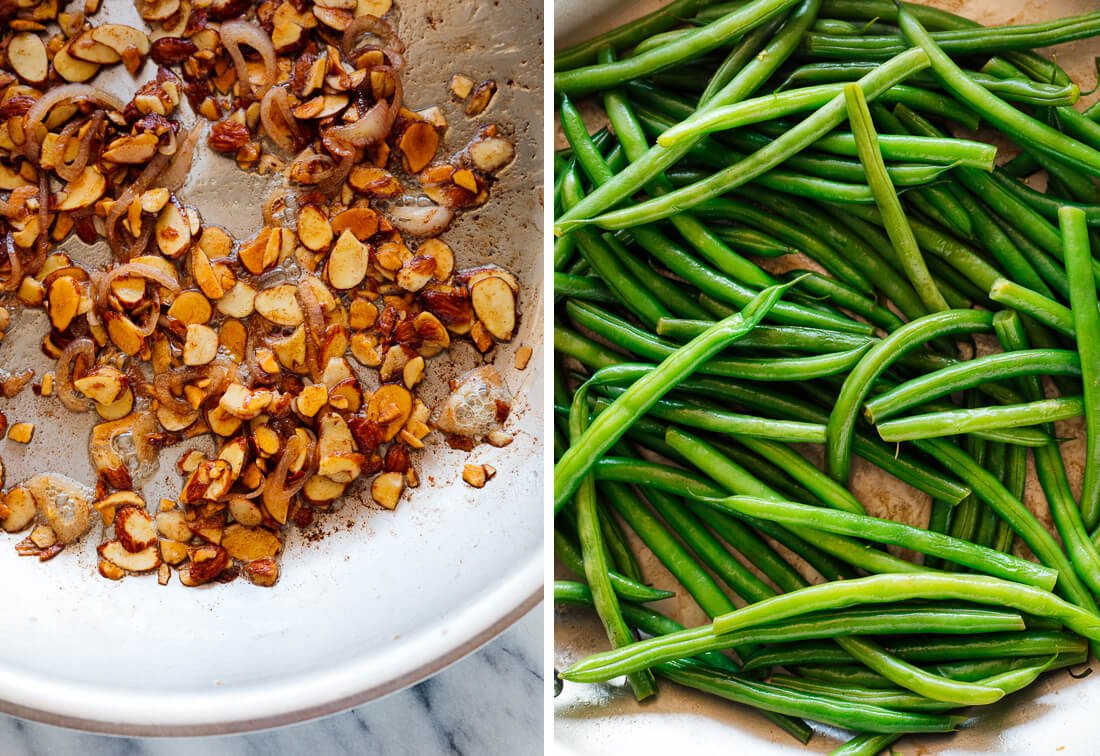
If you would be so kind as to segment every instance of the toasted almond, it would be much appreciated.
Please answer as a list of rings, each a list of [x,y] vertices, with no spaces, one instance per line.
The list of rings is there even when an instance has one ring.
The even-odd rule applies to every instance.
[[[117,509],[114,520],[115,534],[124,549],[132,553],[137,553],[157,544],[157,533],[152,519],[144,508],[131,505],[127,505]]]
[[[402,371],[403,382],[410,390],[422,380],[425,370],[425,365],[424,358],[418,355],[406,363]]]
[[[94,502],[93,507],[98,511],[105,526],[111,526],[114,522],[117,511],[120,507],[133,506],[144,508],[144,501],[139,495],[132,491],[118,491]]]
[[[352,189],[359,193],[369,197],[380,198],[391,198],[399,195],[404,191],[399,180],[383,168],[366,165],[355,166],[349,175],[348,182]],[[361,239],[366,237],[359,235]]]
[[[300,414],[308,418],[314,417],[328,402],[328,388],[323,384],[313,384],[304,388],[295,399],[295,407]]]
[[[482,488],[487,483],[488,477],[484,466],[479,464],[466,464],[463,469],[462,475],[462,479],[474,488]]]
[[[416,333],[420,340],[417,350],[422,357],[432,357],[450,346],[450,335],[440,319],[430,312],[420,312],[413,321]]]
[[[493,173],[511,163],[515,156],[515,148],[511,141],[500,137],[492,137],[475,141],[469,148],[469,155],[475,166],[480,170],[486,173]]]
[[[463,100],[469,97],[476,83],[467,76],[460,74],[454,74],[451,79],[450,84],[450,88],[452,92],[458,99]]]
[[[23,444],[28,444],[33,438],[36,426],[32,423],[27,423],[16,423],[11,425],[8,431],[8,439],[15,442]]]
[[[375,334],[359,332],[352,335],[350,345],[352,355],[359,363],[367,367],[378,367],[383,360],[378,348],[379,340]]]
[[[124,570],[105,558],[98,558],[97,567],[99,574],[105,578],[116,581],[122,579],[127,574]]]
[[[397,472],[379,474],[372,482],[371,489],[372,499],[378,504],[390,510],[395,509],[405,487],[405,477],[403,473]]]
[[[124,353],[130,356],[139,353],[144,343],[144,337],[135,324],[127,317],[109,310],[104,315],[108,334],[112,342]]]
[[[364,241],[377,233],[380,226],[379,215],[373,209],[362,207],[358,207],[345,210],[335,215],[331,220],[332,232],[337,235],[341,235],[346,231],[351,231],[359,241]]]
[[[257,504],[253,500],[240,497],[236,497],[229,500],[228,509],[230,514],[237,523],[246,527],[255,527],[261,524],[263,520],[263,513]]]
[[[100,68],[98,64],[87,62],[72,56],[70,44],[59,49],[54,56],[52,62],[54,69],[60,78],[69,83],[83,83],[96,75]]]
[[[370,258],[367,246],[358,240],[350,230],[345,230],[337,240],[329,257],[326,267],[327,276],[331,285],[337,289],[344,290],[353,288],[359,285],[365,277]]]
[[[58,211],[71,211],[89,207],[102,197],[106,189],[106,179],[96,166],[88,166],[67,186],[65,197],[58,205]]]
[[[158,513],[156,517],[156,529],[165,538],[186,543],[192,538],[193,532],[187,523],[185,514],[179,510],[171,510]]]
[[[316,206],[308,205],[299,212],[297,227],[298,236],[304,246],[313,251],[322,251],[328,248],[334,236],[332,227],[328,219]]]
[[[412,410],[412,395],[404,387],[394,384],[387,384],[382,386],[372,395],[367,407],[367,419],[382,427],[382,440],[389,441],[398,433],[408,418]]]
[[[230,414],[238,418],[246,420],[256,417],[264,411],[271,403],[273,397],[271,392],[263,389],[251,390],[239,383],[231,383],[226,389],[219,400],[219,406]]]
[[[95,40],[90,29],[74,38],[69,47],[71,53],[74,57],[86,62],[104,65],[111,65],[121,61],[121,55],[114,49]]]
[[[311,504],[315,506],[329,503],[339,498],[347,488],[347,483],[338,483],[324,476],[318,475],[312,475],[302,489],[302,496]]]
[[[73,384],[76,389],[89,398],[101,404],[110,404],[120,397],[127,385],[127,377],[115,367],[108,365],[100,365],[89,370],[81,377],[74,380]]]
[[[141,56],[147,55],[150,50],[150,42],[148,36],[142,31],[133,27],[119,24],[104,24],[92,29],[90,33],[92,38],[101,44],[105,45],[115,51],[121,56],[129,49],[136,49]]]
[[[435,260],[436,265],[433,275],[436,280],[445,281],[449,279],[454,269],[454,257],[453,252],[447,244],[438,238],[434,238],[422,241],[416,251],[416,255],[430,257]]]
[[[30,32],[23,32],[14,35],[9,41],[7,51],[7,58],[12,70],[28,84],[42,84],[46,79],[49,72],[49,61],[46,48],[41,38],[37,35]]]
[[[192,323],[187,326],[186,337],[183,352],[184,364],[190,366],[203,365],[209,363],[216,357],[219,344],[218,334],[211,327],[198,323]]]
[[[225,320],[219,330],[219,343],[235,361],[239,362],[243,361],[248,340],[247,329],[239,320]]]
[[[279,258],[281,249],[281,235],[279,229],[264,227],[255,239],[241,245],[238,256],[242,264],[249,272],[258,275],[276,264]]]
[[[497,89],[496,81],[488,80],[478,84],[467,100],[465,110],[466,115],[472,117],[480,114],[487,108]]]
[[[189,248],[191,241],[191,230],[189,220],[184,214],[180,206],[171,202],[163,207],[158,216],[155,227],[155,235],[158,247],[164,256],[170,258],[177,258],[183,255]]]
[[[168,315],[186,324],[206,324],[212,316],[213,310],[208,299],[201,292],[194,290],[188,290],[178,294],[168,310]]]
[[[271,322],[283,326],[297,326],[303,322],[303,314],[296,296],[296,287],[289,284],[284,284],[259,291],[256,296],[254,302],[256,312]]]
[[[228,526],[225,530],[221,544],[232,558],[247,562],[267,557],[274,557],[282,549],[282,543],[276,535],[263,528],[252,528],[238,524]]]
[[[243,570],[246,577],[255,585],[265,587],[271,587],[277,582],[279,575],[279,569],[278,564],[274,558],[261,558],[245,564]]]
[[[362,330],[372,327],[377,320],[378,314],[378,309],[376,305],[368,299],[362,297],[358,297],[351,302],[349,307],[348,320],[349,327],[354,330]]]
[[[81,292],[74,278],[62,275],[51,282],[47,294],[49,315],[51,323],[56,330],[63,331],[67,329],[76,315],[80,306]]]
[[[427,166],[435,156],[439,143],[439,134],[433,125],[425,121],[416,121],[409,125],[402,134],[398,146],[405,158],[407,170],[411,173],[417,173]]]
[[[524,370],[527,366],[533,354],[533,349],[527,345],[523,345],[518,348],[515,355],[514,364],[517,370]]]
[[[37,511],[37,505],[31,492],[26,486],[17,486],[8,490],[3,496],[3,511],[7,513],[0,519],[0,525],[5,531],[10,533],[22,531],[34,521]]]
[[[362,455],[358,454],[355,442],[346,421],[338,412],[329,411],[320,416],[318,427],[318,454],[319,460],[317,473],[339,483],[348,483],[360,475],[362,467]]]
[[[152,545],[136,553],[129,552],[118,539],[104,543],[97,548],[100,556],[121,569],[131,573],[140,573],[152,571],[162,563],[159,551],[156,545]]]
[[[153,158],[159,145],[159,141],[155,133],[145,132],[134,136],[125,135],[116,139],[111,142],[101,156],[106,161],[119,164],[144,164]],[[166,201],[168,194],[166,189],[159,189],[163,194]],[[149,212],[156,212],[160,208],[156,210],[145,210]]]
[[[477,281],[470,289],[472,306],[476,315],[492,336],[499,340],[506,341],[511,339],[516,325],[516,307],[515,294],[511,286],[502,278],[491,276]]]
[[[292,333],[285,337],[269,339],[269,343],[279,362],[284,368],[293,372],[302,372],[306,365],[306,347],[304,326],[298,326]]]

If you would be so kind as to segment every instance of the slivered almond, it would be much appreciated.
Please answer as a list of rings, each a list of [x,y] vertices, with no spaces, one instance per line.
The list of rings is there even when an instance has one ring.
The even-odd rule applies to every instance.
[[[128,505],[117,509],[114,520],[115,534],[120,543],[126,551],[137,553],[155,545],[157,541],[157,533],[152,519],[144,508]]]
[[[514,333],[516,322],[516,305],[514,291],[503,278],[491,276],[477,281],[470,289],[471,301],[475,314],[494,338],[504,341],[510,340]]]

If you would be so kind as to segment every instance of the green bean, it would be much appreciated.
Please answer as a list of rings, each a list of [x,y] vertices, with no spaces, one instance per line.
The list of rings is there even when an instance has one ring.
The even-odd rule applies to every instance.
[[[717,227],[712,230],[724,241],[735,249],[758,256],[767,257],[775,257],[797,253],[796,249],[777,240],[755,229],[735,227]],[[678,178],[669,171],[670,179],[675,184]]]
[[[939,437],[1001,429],[1017,429],[1023,426],[1039,425],[1080,416],[1085,412],[1084,399],[1079,396],[1039,400],[1019,404],[935,412],[916,415],[880,423],[877,430],[884,441],[892,443],[917,439]],[[1017,443],[1029,446],[1041,446],[1052,440],[1044,433],[1038,431],[1033,434],[1022,435]]]
[[[724,488],[736,495],[752,496],[773,501],[783,501],[778,493],[758,480],[747,471],[723,456],[712,446],[702,440],[671,427],[666,434],[666,441]],[[823,551],[851,565],[875,572],[922,572],[924,568],[880,552],[866,549],[850,539],[800,525],[789,528],[791,532]],[[716,501],[711,496],[703,500],[710,505],[725,509],[721,501],[725,496]]]
[[[1088,650],[1087,644],[1075,635],[1053,632],[1025,632],[967,636],[963,638],[945,638],[891,641],[883,641],[883,649],[907,662],[916,663],[942,662],[963,659],[998,658],[1014,658],[1024,656],[1053,656],[1059,653],[1080,653]],[[741,668],[745,671],[774,667],[787,667],[804,664],[850,664],[851,657],[831,644],[811,641],[765,647],[752,655]]]
[[[561,505],[575,493],[577,516],[577,529],[580,541],[585,577],[591,589],[597,614],[613,647],[619,647],[629,644],[632,639],[630,630],[622,616],[618,600],[611,585],[603,538],[598,517],[595,478],[585,470],[579,475],[575,485],[561,500]],[[628,679],[637,699],[642,700],[656,693],[655,681],[651,672],[646,671],[631,674]],[[570,449],[574,448],[587,429],[587,411],[571,413],[569,423]]]
[[[891,745],[902,737],[902,733],[889,733],[885,734],[869,733],[861,733],[848,740],[845,744],[831,751],[829,756],[875,756],[887,750]]]
[[[843,89],[852,131],[856,138],[858,152],[884,223],[887,234],[892,242],[909,280],[929,311],[947,310],[948,306],[930,274],[921,254],[920,249],[895,190],[886,171],[868,106],[860,86],[849,82]]]
[[[975,387],[987,382],[1011,380],[1022,376],[1054,374],[1076,376],[1081,374],[1081,362],[1077,355],[1068,350],[1036,349],[1023,352],[1008,352],[985,355],[950,365],[935,372],[922,375],[869,399],[864,406],[866,416],[873,423],[879,423],[908,409],[956,392]]]
[[[935,32],[930,37],[944,52],[954,55],[988,55],[1019,50],[1028,50],[1090,37],[1100,33],[1100,13],[1092,13],[1041,23],[1011,26],[995,26]],[[913,43],[906,24],[906,17],[915,19],[909,7],[903,6],[897,17],[903,35],[849,37],[814,34],[806,34],[805,47],[807,53],[819,58],[840,58],[881,59],[897,54]]]
[[[559,509],[572,494],[594,462],[620,438],[634,416],[643,413],[665,393],[733,341],[751,331],[754,325],[762,319],[791,284],[767,288],[741,312],[725,319],[671,355],[652,371],[637,381],[571,443],[570,447],[555,466],[555,510]],[[585,392],[581,389],[576,393],[583,397]]]
[[[734,606],[717,584],[665,527],[626,486],[618,483],[604,483],[599,486],[606,498],[651,551],[681,584],[709,617],[733,610]]]
[[[743,437],[737,439],[738,442],[767,460],[781,467],[790,477],[795,479],[823,503],[834,509],[861,515],[866,513],[863,507],[853,494],[823,473],[814,465],[790,447],[768,440]]]
[[[684,630],[683,625],[656,611],[630,603],[622,603],[623,615],[628,624],[650,635],[665,635]],[[594,605],[590,589],[586,584],[577,582],[556,580],[554,584],[554,602],[590,607]],[[701,653],[695,659],[712,667],[729,672],[738,672],[738,666],[724,655],[715,651]]]
[[[836,374],[852,367],[866,351],[869,345],[840,352],[777,360],[772,358],[726,357],[713,359],[699,370],[701,374],[735,377],[747,380],[770,381],[796,381]],[[605,313],[599,313],[595,308],[570,301],[566,307],[573,318],[596,333],[614,339],[614,342],[647,359],[664,360],[676,353],[677,346],[663,342],[647,333]]]
[[[632,274],[643,288],[653,297],[664,303],[665,307],[675,314],[697,315],[704,311],[692,297],[675,282],[661,275],[618,239],[608,234],[603,236],[603,241],[622,266]]]
[[[829,475],[842,484],[848,480],[850,469],[850,453],[859,407],[867,397],[875,380],[903,353],[923,343],[940,337],[986,330],[992,325],[992,314],[978,311],[960,310],[949,310],[929,315],[911,322],[880,341],[869,350],[847,377],[830,415],[827,431],[826,462]]]
[[[936,670],[941,673],[954,679],[968,680],[985,679],[992,675],[1004,675],[1018,670],[1027,668],[1033,664],[1033,660],[1025,658],[1017,659],[993,659],[973,661],[964,661],[950,662],[937,665]],[[1088,652],[1059,654],[1045,666],[1049,669],[1057,669],[1085,663],[1088,659]]]
[[[727,494],[724,490],[702,477],[674,467],[638,459],[605,456],[596,463],[593,469],[598,481],[614,481],[637,484],[662,490],[676,495],[694,498],[720,498]]]
[[[594,61],[599,50],[605,47],[616,49],[626,49],[654,35],[680,24],[684,18],[690,17],[698,9],[708,4],[708,0],[674,0],[660,9],[554,54],[554,69],[560,71],[573,69]]]
[[[616,594],[625,599],[643,603],[657,601],[674,596],[674,592],[657,589],[644,585],[613,571],[609,571],[609,575],[612,586]],[[585,575],[583,561],[577,548],[561,533],[555,528],[555,555],[559,557],[568,570],[579,576]]]
[[[738,347],[776,349],[824,353],[858,348],[872,342],[870,337],[824,329],[793,326],[780,326],[758,325],[755,330],[734,345]],[[657,335],[679,341],[685,341],[695,337],[713,324],[711,320],[664,319],[657,323]]]
[[[960,716],[898,712],[873,706],[847,703],[821,697],[806,696],[792,691],[787,691],[737,677],[726,677],[707,672],[704,668],[668,663],[659,668],[660,673],[675,682],[708,692],[730,700],[789,715],[811,719],[843,727],[853,727],[872,732],[937,732],[954,730],[964,719]]]
[[[855,635],[891,635],[911,633],[933,633],[950,635],[1019,630],[1025,627],[1019,614],[975,609],[937,609],[933,607],[914,607],[898,606],[870,609],[863,608],[831,610],[796,618],[781,624],[766,624],[727,633],[716,633],[712,623],[655,638],[638,641],[630,646],[598,653],[581,660],[561,672],[561,678],[578,682],[599,682],[676,659],[750,643],[758,644],[819,639]],[[809,589],[803,588],[798,591],[768,598],[747,607],[751,608],[791,596],[797,596]]]
[[[825,436],[825,426],[820,424],[784,421],[739,414],[708,408],[695,407],[681,402],[662,400],[654,405],[648,412],[652,416],[692,428],[725,435],[769,439],[786,443],[823,443]]]
[[[746,183],[776,167],[792,155],[811,145],[842,122],[845,115],[843,97],[839,95],[771,144],[743,160],[718,172],[706,180],[619,211],[607,212],[591,220],[606,228],[625,228],[667,217]],[[927,66],[927,56],[918,50],[910,50],[884,64],[859,81],[867,96],[872,99],[902,80]],[[584,206],[580,203],[560,218],[556,226],[556,234],[571,229],[582,219],[590,218],[593,211],[607,207],[606,198],[618,195],[615,201],[623,197],[622,190],[633,191],[628,181],[618,181],[625,174],[621,173],[604,187],[615,190]],[[671,150],[672,155],[692,143],[690,138]]]
[[[722,635],[768,622],[772,623],[800,616],[811,611],[819,611],[865,603],[875,604],[901,600],[922,599],[950,599],[1003,606],[1024,612],[1058,620],[1075,632],[1093,641],[1100,640],[1100,617],[1040,589],[987,576],[922,572],[909,574],[887,574],[811,586],[756,603],[714,620],[712,627],[715,634]]]
[[[1057,576],[1054,570],[1044,567],[951,537],[890,521],[862,515],[825,509],[794,503],[742,496],[733,496],[714,503],[747,516],[903,547],[968,566],[994,576],[1035,586],[1048,590],[1054,586]]]
[[[975,82],[1006,100],[1035,105],[1051,107],[1073,105],[1080,96],[1080,91],[1076,84],[1060,85],[1035,82],[1023,77],[1000,77],[983,72],[965,71],[964,73]],[[806,64],[792,71],[778,88],[787,90],[793,85],[801,86],[835,82],[846,82],[865,74],[878,64],[868,61],[830,62]],[[937,79],[917,76],[912,79],[913,83],[922,86],[938,86]]]
[[[871,437],[857,432],[853,445],[855,453],[910,485],[936,499],[957,503],[970,493],[970,489],[928,467],[897,453]],[[789,396],[769,391],[761,385],[743,386],[733,382],[707,378],[696,378],[681,384],[680,388],[704,395],[734,401],[748,408],[810,422],[825,422],[829,417],[823,410]],[[574,333],[555,327],[555,347],[595,369],[625,361],[608,353],[604,347]]]
[[[614,303],[618,301],[599,278],[554,272],[554,290],[555,296],[565,296],[572,297],[585,301],[591,301],[605,303]]]
[[[990,176],[1001,187],[1012,195],[1049,219],[1057,219],[1059,209],[1064,206],[1076,207],[1085,213],[1087,222],[1091,226],[1100,225],[1100,205],[1092,204],[1079,204],[1053,198],[1036,190],[1014,177],[1005,170],[995,170]]]
[[[554,78],[554,91],[570,95],[578,95],[610,88],[632,79],[638,78],[706,53],[774,18],[796,4],[796,0],[753,0],[711,24],[694,30],[660,47],[612,64],[598,64],[556,72]]]
[[[1038,154],[1045,155],[1096,176],[1100,176],[1100,151],[1069,138],[1056,130],[1022,113],[968,78],[951,60],[944,51],[914,17],[904,9],[898,15],[900,28],[906,40],[926,52],[934,72],[948,90],[965,102],[991,124],[1004,131]],[[1094,14],[1092,19],[1096,24],[1096,30],[1100,32],[1100,14]],[[1023,27],[1014,27],[1013,34],[1018,34]],[[958,34],[971,34],[961,30]]]
[[[694,29],[689,27],[668,30],[654,35],[639,42],[633,49],[630,56],[633,57],[655,49],[664,45],[682,38],[686,35],[691,34]]]
[[[995,267],[990,264],[971,246],[962,242],[930,224],[914,219],[909,219],[909,224],[921,248],[945,262],[964,276],[967,281],[977,287],[979,293],[984,294],[1001,274]],[[876,208],[867,206],[848,206],[844,208],[851,214],[877,225],[884,225],[883,217]],[[927,261],[930,268],[936,260]]]
[[[844,649],[870,669],[896,684],[917,694],[932,699],[963,705],[979,705],[993,703],[1004,697],[1004,690],[975,683],[956,681],[931,673],[891,655],[886,655],[879,645],[866,639],[844,638],[837,641]]]
[[[1084,213],[1080,209],[1066,207],[1059,212],[1070,288],[1070,298],[1078,351],[1080,356],[1084,394],[1084,405],[1087,446],[1086,450],[1084,479],[1080,502],[1081,517],[1086,528],[1094,528],[1100,518],[1100,421],[1100,311],[1098,305],[1096,287],[1090,274],[1092,258]]]
[[[767,46],[709,101],[708,106],[718,106],[742,100],[762,85],[795,50],[803,33],[813,23],[822,0],[804,0],[795,9],[788,20]],[[598,189],[559,219],[559,224],[577,218],[586,218],[625,199],[645,185],[651,178],[678,161],[690,150],[690,144],[670,150],[654,145],[645,155],[634,161],[616,177],[615,181]],[[560,236],[562,229],[556,224],[554,232]]]
[[[939,463],[972,487],[975,494],[989,505],[1006,521],[1038,558],[1041,563],[1058,571],[1059,575],[1057,588],[1065,597],[1089,611],[1096,612],[1096,604],[1075,572],[1071,562],[1051,535],[1027,508],[1004,487],[998,479],[975,463],[973,459],[955,445],[940,439],[929,439],[914,442],[915,446],[936,458]]]
[[[844,84],[824,84],[780,92],[722,107],[705,110],[668,130],[657,140],[661,145],[670,146],[710,133],[734,129],[822,107],[844,91]],[[901,102],[914,109],[930,110],[970,128],[975,128],[978,122],[971,112],[957,105],[947,98],[927,91],[896,84],[878,95],[884,102]]]
[[[1065,271],[1060,262],[1048,254],[1041,248],[1000,217],[995,217],[994,221],[1006,235],[1014,246],[1025,256],[1047,285],[1050,290],[1064,300],[1068,300],[1069,286]]]
[[[777,18],[765,23],[748,34],[732,49],[711,76],[698,100],[697,107],[704,107],[741,71],[745,68],[776,34],[784,24],[788,23],[788,19]]]
[[[1024,313],[1064,335],[1074,337],[1075,333],[1073,312],[1068,308],[1055,301],[1016,283],[1005,279],[997,279],[991,287],[989,295],[991,300]]]
[[[646,494],[654,508],[706,565],[740,596],[749,602],[761,599],[773,594],[772,590],[736,559],[729,552],[715,536],[710,533],[688,509],[663,492],[650,490]],[[707,612],[713,617],[717,613]]]
[[[801,269],[790,269],[784,275],[789,278],[796,277],[802,280],[801,288],[808,295],[812,295],[830,301],[836,307],[851,311],[863,317],[870,322],[886,331],[891,331],[901,326],[904,321],[895,315],[891,310],[844,283],[833,278],[821,275],[811,270]]]

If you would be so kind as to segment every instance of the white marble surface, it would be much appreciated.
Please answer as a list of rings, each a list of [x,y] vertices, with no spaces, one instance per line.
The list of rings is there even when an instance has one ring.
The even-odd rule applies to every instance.
[[[120,738],[82,733],[0,715],[0,756],[185,756],[253,756],[337,756],[341,754],[400,756],[428,756],[442,754],[523,756],[543,753],[543,609],[541,605],[480,651],[417,686],[348,712],[307,723],[253,734],[203,738]]]

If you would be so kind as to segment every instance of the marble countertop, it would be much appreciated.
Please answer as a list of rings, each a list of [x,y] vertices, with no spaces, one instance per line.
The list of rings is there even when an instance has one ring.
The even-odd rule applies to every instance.
[[[0,753],[4,756],[177,756],[240,756],[299,756],[306,753],[321,756],[384,754],[388,756],[429,756],[433,754],[537,754],[543,751],[543,609],[541,605],[480,651],[417,686],[348,712],[307,723],[253,734],[202,738],[120,738],[82,733],[0,715]]]

